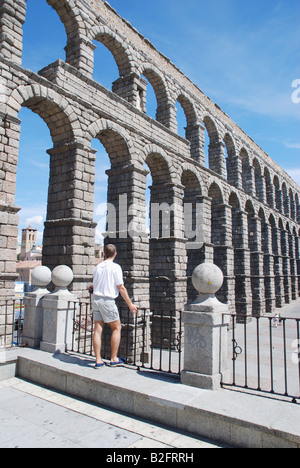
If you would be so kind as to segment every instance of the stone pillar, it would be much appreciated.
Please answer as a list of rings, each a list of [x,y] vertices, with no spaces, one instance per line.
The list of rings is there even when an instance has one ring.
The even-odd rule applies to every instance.
[[[156,120],[174,132],[177,133],[178,129],[177,119],[176,114],[177,116],[177,110],[175,105],[167,102],[160,102],[157,109],[156,114]]]
[[[275,292],[275,287],[274,264],[274,257],[272,253],[272,228],[270,224],[264,223],[263,228],[263,240],[264,260],[263,264],[264,270],[265,295],[266,309],[266,313],[272,313],[276,307]]]
[[[146,96],[147,82],[136,74],[133,73],[127,76],[123,76],[113,82],[112,89],[113,92],[129,102],[141,111],[146,113]]]
[[[230,205],[223,204],[218,206],[220,227],[221,226],[222,236],[219,241],[214,247],[214,264],[220,268],[224,276],[223,284],[221,288],[218,292],[217,297],[221,302],[228,304],[230,312],[235,312],[235,293],[234,295],[235,287],[234,262],[234,250],[232,240],[232,209]]]
[[[181,381],[183,384],[205,389],[215,390],[221,387],[221,381],[227,378],[228,371],[227,366],[227,332],[230,315],[223,315],[228,313],[228,307],[217,300],[214,294],[219,290],[223,283],[223,275],[220,269],[214,265],[206,263],[198,266],[193,273],[193,283],[199,294],[198,298],[192,303],[187,306],[183,314],[184,332],[185,339],[184,360],[184,369],[181,373]]]
[[[241,165],[242,167],[241,158],[238,156],[229,156],[227,159],[227,179],[228,183],[240,189],[242,189],[242,170]]]
[[[241,241],[240,247],[235,249],[235,285],[236,307],[236,313],[242,315],[248,315],[252,313],[252,293],[251,288],[250,265],[250,250],[248,244],[248,237],[246,233],[248,232],[248,214],[244,211],[240,211],[239,214],[240,219]]]
[[[191,146],[190,151],[191,157],[205,167],[205,156],[202,149],[205,144],[204,127],[196,123],[186,126],[186,139],[190,141]]]
[[[22,47],[23,30],[22,28],[25,21],[26,9],[26,1],[24,0],[13,1],[9,0],[2,0],[0,3],[0,55],[7,59],[12,61],[18,65],[21,65],[22,61]]]
[[[225,179],[226,178],[225,157],[225,142],[216,141],[215,142],[211,142],[209,146],[209,167],[210,169],[218,174]]]
[[[276,205],[276,209],[281,213],[283,213],[283,191],[278,188],[276,188],[275,191]]]
[[[272,233],[273,239],[273,244],[274,266],[275,283],[276,305],[277,308],[281,308],[285,303],[284,298],[284,285],[282,271],[282,266],[281,243],[281,232],[279,228],[273,227]]]
[[[265,178],[264,175],[260,174],[256,175],[255,176],[256,196],[262,203],[266,204],[267,201],[266,192]]]
[[[87,295],[87,288],[90,283],[94,268],[94,246],[95,224],[93,219],[94,215],[94,174],[95,154],[90,150],[75,142],[49,150],[50,160],[50,176],[48,196],[47,217],[45,224],[43,248],[43,264],[52,269],[59,265],[66,265],[72,269],[74,276],[72,290],[83,297]]]
[[[76,68],[81,72],[88,78],[93,78],[94,60],[94,51],[98,47],[86,38],[82,37],[77,37],[77,38],[70,40],[65,48],[66,54],[66,62]]]
[[[295,274],[296,276],[296,296],[299,297],[300,295],[300,245],[299,238],[296,234],[294,239],[295,245],[295,252],[296,266],[295,264],[296,270]]]
[[[42,339],[43,327],[43,314],[42,301],[45,296],[50,293],[46,288],[51,281],[51,273],[50,269],[44,266],[39,266],[32,271],[32,283],[36,286],[36,290],[30,293],[26,293],[24,299],[25,312],[24,314],[23,337],[23,344],[31,348],[39,348]]]
[[[0,299],[5,300],[10,299],[14,294],[14,283],[18,277],[16,270],[18,235],[18,224],[19,220],[18,213],[20,208],[15,205],[15,196],[18,158],[20,127],[20,120],[8,115],[0,113],[0,149],[1,153],[0,170]]]
[[[263,265],[264,255],[262,250],[261,231],[261,219],[257,217],[251,217],[249,220],[249,230],[251,229],[249,238],[250,256],[251,283],[252,293],[252,315],[259,316],[265,314],[265,289]]]
[[[294,238],[293,234],[289,231],[288,233],[289,243],[289,248],[290,268],[290,280],[291,288],[292,300],[296,300],[297,298],[296,276],[296,266],[295,247]]]
[[[284,289],[285,303],[289,304],[291,301],[292,294],[291,290],[290,275],[290,267],[289,246],[288,231],[282,228],[281,233],[281,244],[282,266],[282,273],[284,285]]]
[[[122,267],[125,285],[131,300],[142,308],[149,309],[149,242],[145,219],[146,213],[146,205],[145,196],[147,171],[142,168],[131,165],[113,164],[112,168],[106,172],[108,176],[108,198],[109,210],[107,222],[107,230],[105,236],[105,244],[113,244],[117,247],[118,255],[116,261]],[[124,301],[120,298],[118,302],[122,322],[129,320],[128,350],[129,350],[128,360],[138,359],[143,350],[143,332],[139,319],[136,336],[135,332],[135,317],[128,313],[128,308],[124,306]]]
[[[40,347],[41,350],[52,353],[60,352],[64,352],[71,347],[72,342],[73,320],[73,309],[70,304],[77,301],[77,296],[69,292],[67,288],[73,280],[73,273],[71,269],[66,266],[62,265],[55,268],[52,273],[52,281],[56,288],[54,293],[47,295],[42,301],[42,306],[44,310],[43,315],[43,328],[42,339]]]
[[[247,159],[247,162],[242,164],[242,182],[244,191],[248,194],[253,197],[255,195],[254,176],[254,167],[249,165],[249,161]]]

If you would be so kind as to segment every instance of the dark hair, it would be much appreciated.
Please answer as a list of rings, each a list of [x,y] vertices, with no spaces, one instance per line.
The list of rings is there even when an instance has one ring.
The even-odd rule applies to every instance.
[[[110,259],[111,258],[117,253],[117,249],[115,245],[109,244],[105,246],[104,254],[106,259]]]

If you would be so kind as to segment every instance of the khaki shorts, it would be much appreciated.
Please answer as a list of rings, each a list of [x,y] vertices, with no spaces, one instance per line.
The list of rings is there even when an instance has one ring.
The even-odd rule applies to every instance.
[[[92,306],[93,314],[94,321],[109,323],[114,322],[120,320],[119,312],[116,304],[115,300],[108,298],[104,298],[94,295],[93,300]]]

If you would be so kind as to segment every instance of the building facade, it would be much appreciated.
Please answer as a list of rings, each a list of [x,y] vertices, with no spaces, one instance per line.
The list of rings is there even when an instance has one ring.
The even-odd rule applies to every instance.
[[[95,225],[93,221],[96,153],[91,144],[93,138],[99,139],[109,155],[111,167],[108,173],[108,201],[119,214],[114,232],[109,232],[106,241],[116,243],[119,251],[118,261],[122,265],[130,295],[142,307],[163,307],[167,310],[181,309],[195,295],[189,280],[193,269],[202,262],[214,262],[222,269],[225,279],[219,298],[230,305],[230,311],[257,315],[267,313],[299,297],[300,260],[299,255],[300,189],[284,171],[212,101],[146,39],[103,0],[46,0],[56,11],[66,30],[67,38],[65,61],[58,60],[37,73],[22,68],[22,27],[26,19],[26,0],[0,0],[0,66],[1,88],[0,111],[0,300],[13,296],[16,273],[16,253],[18,230],[18,208],[15,204],[16,177],[21,123],[18,115],[22,106],[31,109],[48,125],[54,146],[49,149],[50,167],[47,214],[44,233],[43,264],[52,268],[60,264],[70,265],[74,273],[73,291],[84,297],[94,269]],[[114,56],[119,72],[110,91],[93,79],[95,41],[102,43]],[[160,206],[163,214],[170,215],[165,225],[158,226],[155,236],[149,236],[144,228],[146,214],[146,178],[149,170],[152,177],[151,204]],[[154,88],[157,101],[156,120],[146,115],[146,83],[144,75]],[[184,207],[190,210],[193,227],[200,218],[202,237],[193,239],[186,235]],[[177,101],[183,107],[187,122],[185,139],[179,135],[176,113]],[[209,136],[209,155],[207,165],[205,161],[205,129]],[[126,198],[129,211],[121,213],[120,206]]]

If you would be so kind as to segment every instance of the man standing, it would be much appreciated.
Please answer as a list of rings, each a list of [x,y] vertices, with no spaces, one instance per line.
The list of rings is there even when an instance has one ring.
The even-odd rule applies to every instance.
[[[122,365],[124,361],[118,357],[118,353],[121,340],[121,323],[118,309],[115,300],[120,294],[133,314],[137,314],[139,308],[133,304],[124,285],[123,274],[121,267],[114,262],[117,255],[117,248],[110,244],[106,246],[104,251],[105,261],[99,264],[95,269],[93,281],[93,314],[95,326],[94,333],[93,342],[96,359],[95,369],[102,368],[105,364],[101,357],[102,334],[105,322],[109,324],[112,330],[111,343],[111,359],[110,366],[114,367]]]

